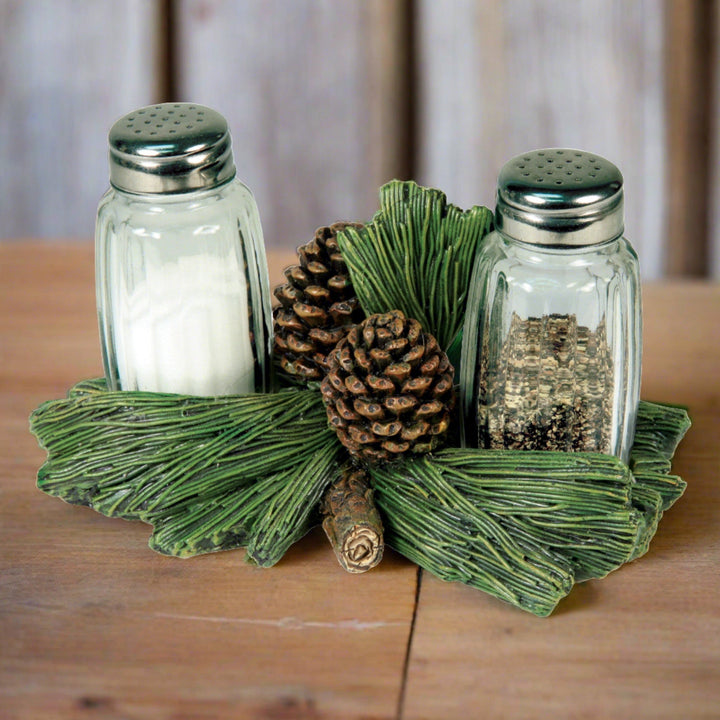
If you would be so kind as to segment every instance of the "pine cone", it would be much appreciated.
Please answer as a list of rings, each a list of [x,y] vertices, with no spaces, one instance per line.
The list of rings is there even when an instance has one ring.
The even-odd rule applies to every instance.
[[[339,222],[327,227],[318,228],[312,241],[298,248],[300,264],[285,269],[287,283],[276,287],[273,293],[281,304],[274,311],[274,352],[278,356],[281,368],[288,374],[304,380],[318,380],[325,376],[327,356],[354,325],[362,320],[365,315],[359,303],[350,280],[347,267],[340,253],[336,237],[337,233],[346,227],[363,227],[358,223]]]
[[[328,373],[321,386],[329,420],[340,440],[352,455],[368,462],[393,459],[405,453],[421,453],[430,451],[439,445],[447,431],[454,402],[453,379],[454,370],[433,336],[423,332],[419,323],[396,310],[388,313],[372,315],[350,331],[328,358]]]

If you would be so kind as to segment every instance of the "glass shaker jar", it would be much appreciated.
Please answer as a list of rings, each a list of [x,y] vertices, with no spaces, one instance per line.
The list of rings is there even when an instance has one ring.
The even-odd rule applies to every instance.
[[[571,149],[543,149],[515,157],[502,168],[498,182],[495,229],[481,246],[474,270],[463,337],[460,383],[465,445],[473,447],[603,452],[628,460],[639,402],[641,359],[641,302],[637,256],[623,234],[623,177],[615,165],[596,155]]]
[[[270,367],[271,317],[268,274],[258,210],[250,190],[237,179],[226,120],[212,109],[189,103],[167,103],[138,109],[117,120],[109,132],[110,188],[100,202],[96,227],[96,294],[105,373],[110,389],[157,391],[212,396],[266,391]]]

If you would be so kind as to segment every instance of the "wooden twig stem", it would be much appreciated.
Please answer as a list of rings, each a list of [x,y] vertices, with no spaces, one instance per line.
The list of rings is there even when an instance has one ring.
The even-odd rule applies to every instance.
[[[344,471],[326,492],[322,507],[324,516],[323,527],[341,566],[349,573],[363,573],[373,568],[381,561],[384,547],[382,521],[373,500],[373,492],[366,475],[362,470],[350,469]]]

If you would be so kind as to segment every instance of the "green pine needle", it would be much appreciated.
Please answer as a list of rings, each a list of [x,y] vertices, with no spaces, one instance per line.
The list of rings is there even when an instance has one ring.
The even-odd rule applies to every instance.
[[[649,459],[654,460],[661,458],[668,460],[672,458],[677,447],[691,425],[690,417],[685,409],[674,406],[641,401],[638,412],[636,432],[632,449],[630,462],[631,466],[641,460]]]
[[[65,399],[46,402],[31,415],[31,428],[49,455],[38,475],[38,486],[46,492],[111,516],[145,520],[155,526],[149,545],[159,552],[182,557],[246,546],[248,560],[262,566],[271,566],[316,522],[319,501],[344,461],[344,452],[327,420],[318,388],[287,390],[277,394],[211,398],[140,392],[108,392],[102,379],[76,384]],[[690,423],[685,410],[642,402],[629,467],[614,457],[599,454],[447,449],[436,454],[371,468],[376,501],[383,514],[387,542],[419,565],[446,580],[461,581],[537,615],[548,615],[576,581],[601,576],[646,552],[662,514],[684,491],[685,482],[669,473],[671,457]]]
[[[247,507],[234,501],[244,493],[251,497],[263,492],[257,481],[273,478],[278,484],[274,488],[298,486],[289,470],[317,464],[325,468],[341,449],[334,432],[328,428],[322,397],[316,390],[288,390],[275,394],[204,398],[169,394],[134,392],[107,392],[103,380],[78,383],[65,399],[46,402],[31,415],[31,429],[49,455],[38,474],[38,488],[74,504],[87,505],[105,515],[156,523],[166,531],[171,518],[182,518],[188,528],[197,518],[199,507],[205,516],[231,512],[229,507]],[[240,542],[227,538],[248,534],[244,517],[237,530],[218,535],[217,546]],[[207,537],[197,542],[189,537],[177,554],[193,554],[188,548],[205,548]],[[152,544],[164,552],[173,552],[161,539],[159,531]],[[307,518],[307,513],[290,516],[291,524]],[[275,489],[266,496],[274,499]]]
[[[627,466],[614,457],[597,454],[544,452],[462,450],[451,448],[427,457],[371,471],[378,504],[386,515],[404,514],[402,523],[393,515],[386,541],[403,552],[412,550],[418,563],[443,579],[456,579],[458,567],[465,568],[465,582],[538,615],[547,615],[570,589],[575,580],[602,577],[631,558],[644,525],[642,515],[633,506],[631,499],[633,479]],[[455,531],[448,527],[442,512],[457,518],[460,525],[473,528],[464,544],[455,539]],[[503,567],[489,564],[493,552],[505,562],[513,563],[511,572],[506,575]],[[430,546],[443,548],[443,553],[432,556],[426,550]],[[413,498],[406,511],[401,501]],[[481,558],[471,559],[484,548]]]
[[[425,569],[444,580],[462,582],[537,615],[545,616],[551,613],[559,600],[569,592],[574,582],[571,567],[557,555],[553,557],[537,544],[519,543],[495,517],[477,505],[447,477],[443,463],[437,456],[421,458],[382,467],[375,467],[370,470],[377,504],[383,514],[386,542]]]
[[[632,487],[631,498],[633,507],[639,514],[639,525],[637,537],[631,554],[628,560],[633,560],[643,555],[648,551],[650,543],[656,532],[663,513],[663,499],[660,493],[648,485],[635,482]]]
[[[682,495],[687,485],[680,477],[670,474],[672,458],[678,445],[692,424],[686,410],[673,406],[641,401],[639,408],[634,443],[631,451],[630,464],[636,483],[660,494],[663,512],[669,509]]]
[[[324,445],[297,465],[259,480],[245,487],[199,498],[190,505],[182,505],[154,519],[154,531],[149,543],[151,548],[164,554],[185,557],[222,550],[247,547],[248,559],[256,564],[266,567],[276,564],[292,544],[306,533],[313,525],[315,509],[321,496],[335,475],[339,446],[330,436],[326,436]]]
[[[449,581],[461,581],[537,615],[548,615],[575,582],[604,575],[647,552],[663,512],[681,495],[686,483],[676,476],[640,469],[645,461],[669,469],[671,456],[690,424],[686,411],[642,402],[632,454],[635,472],[615,457],[600,454],[461,449],[450,448],[431,455],[371,470],[377,503],[384,515],[387,543],[434,575]],[[512,572],[507,574],[501,561],[511,564]]]
[[[419,321],[425,331],[435,336],[442,348],[447,349],[456,337],[462,326],[470,277],[477,249],[481,241],[492,225],[492,212],[484,207],[476,206],[465,212],[448,202],[442,191],[421,187],[412,181],[404,182],[395,180],[380,188],[380,210],[369,224],[361,228],[348,228],[338,234],[338,242],[362,307],[368,315],[397,309]]]
[[[261,513],[253,526],[247,547],[248,560],[260,566],[268,567],[277,563],[291,545],[302,537],[318,521],[317,508],[324,493],[332,481],[337,477],[341,460],[341,447],[335,437],[327,438],[323,446],[303,462],[289,467],[283,474],[283,485],[263,506]]]

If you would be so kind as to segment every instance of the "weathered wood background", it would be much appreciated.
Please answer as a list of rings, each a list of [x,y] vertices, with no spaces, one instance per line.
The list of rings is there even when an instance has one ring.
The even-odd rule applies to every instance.
[[[96,205],[107,184],[106,134],[114,119],[137,106],[167,100],[189,100],[214,106],[229,119],[240,177],[255,191],[269,247],[293,247],[307,240],[316,226],[340,219],[366,219],[376,210],[377,187],[392,177],[413,178],[442,188],[458,205],[493,204],[495,178],[502,163],[512,155],[537,146],[565,145],[590,149],[618,163],[626,178],[627,234],[639,252],[645,279],[681,274],[720,277],[720,78],[715,49],[720,38],[720,0],[246,0],[0,0],[0,238],[91,238]]]

